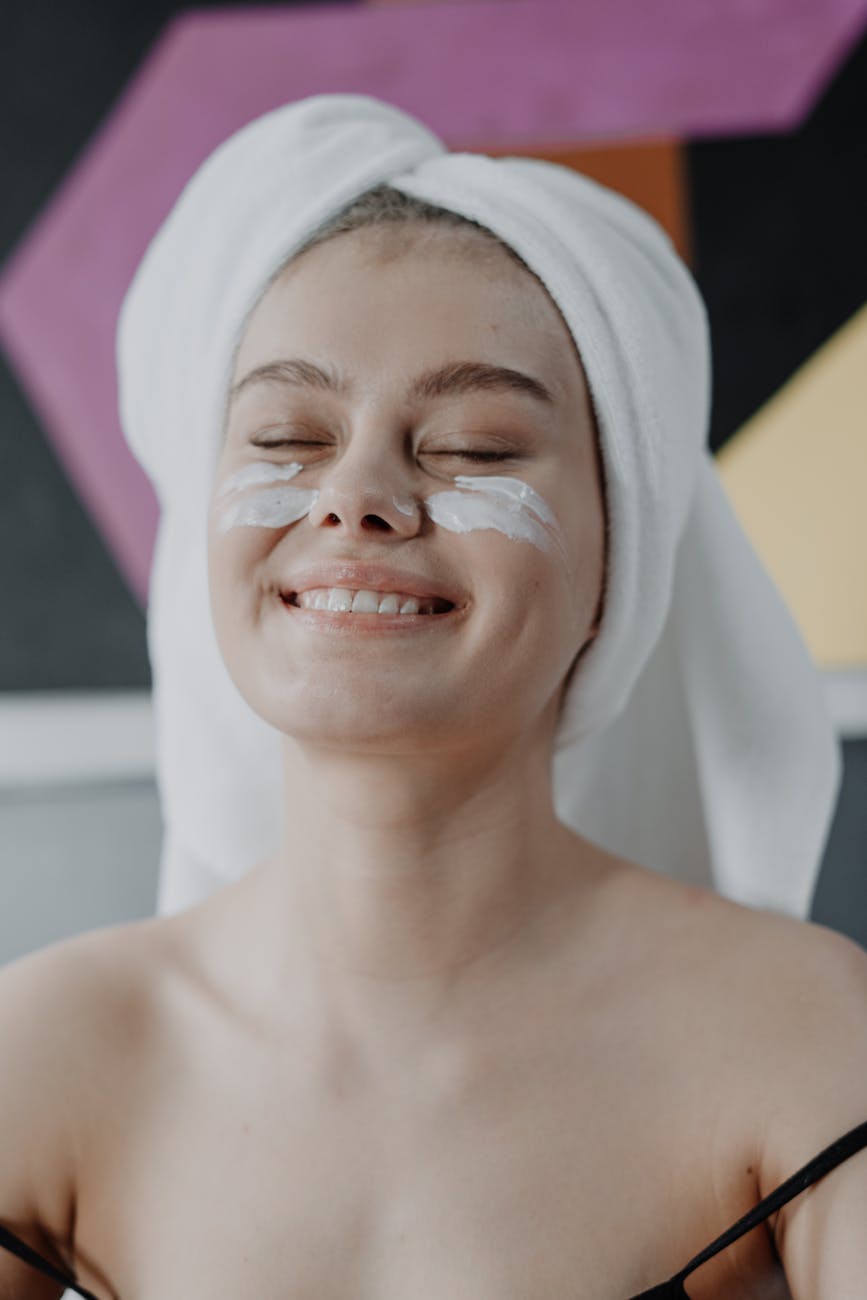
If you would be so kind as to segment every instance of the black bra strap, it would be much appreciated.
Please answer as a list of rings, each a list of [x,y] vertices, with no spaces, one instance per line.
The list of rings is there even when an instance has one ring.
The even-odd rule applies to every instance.
[[[778,1209],[854,1154],[867,1146],[867,1120],[848,1132],[827,1147],[773,1191],[688,1263],[671,1281],[680,1281],[709,1259],[765,1220]]]
[[[35,1250],[0,1223],[0,1247],[5,1248],[31,1266],[54,1280],[61,1283],[87,1300],[99,1300],[93,1293],[80,1286],[73,1277],[66,1274],[39,1254]]]

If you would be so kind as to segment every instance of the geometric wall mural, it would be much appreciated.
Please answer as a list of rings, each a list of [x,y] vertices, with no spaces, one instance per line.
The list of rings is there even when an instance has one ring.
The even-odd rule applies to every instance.
[[[79,497],[139,601],[144,603],[156,522],[153,492],[120,436],[116,410],[114,331],[121,299],[144,248],[191,173],[220,140],[247,121],[290,98],[336,89],[378,95],[418,115],[453,147],[560,157],[580,144],[578,165],[599,163],[610,172],[620,139],[631,147],[616,174],[627,194],[644,185],[652,210],[659,199],[682,249],[687,245],[686,206],[672,163],[672,148],[656,144],[654,161],[635,140],[779,129],[800,122],[865,23],[866,0],[816,0],[793,15],[789,3],[704,8],[698,22],[679,4],[613,3],[609,0],[467,0],[463,4],[344,5],[197,10],[183,13],[169,24],[61,186],[34,220],[0,274],[0,340]]]
[[[713,446],[718,451],[738,428],[738,464],[753,433],[746,422],[867,300],[863,252],[864,175],[862,123],[867,116],[866,0],[766,0],[762,5],[700,6],[633,0],[465,0],[455,3],[229,5],[185,12],[167,0],[144,5],[132,27],[104,0],[99,35],[59,13],[48,44],[34,26],[29,64],[20,39],[0,54],[6,93],[19,99],[0,254],[0,584],[22,635],[0,641],[0,688],[146,683],[141,620],[157,512],[151,489],[120,435],[116,410],[114,331],[119,304],[142,250],[193,170],[220,139],[250,118],[290,98],[327,89],[375,93],[419,115],[453,147],[540,156],[571,165],[628,194],[662,221],[693,268],[709,306],[715,354]],[[803,444],[782,432],[761,444],[791,462]],[[773,508],[772,473],[756,481],[756,509]],[[813,534],[826,540],[841,535],[816,517]],[[53,161],[48,148],[65,139],[65,156]],[[807,638],[822,662],[830,656],[812,634]]]

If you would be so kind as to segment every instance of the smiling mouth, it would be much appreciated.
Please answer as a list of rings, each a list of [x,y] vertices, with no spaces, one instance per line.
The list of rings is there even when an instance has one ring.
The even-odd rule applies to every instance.
[[[298,592],[281,593],[282,602],[297,608],[319,610],[335,613],[397,616],[420,615],[436,615],[446,613],[454,609],[455,605],[446,599],[438,597],[418,597],[406,593],[340,588],[320,588]]]

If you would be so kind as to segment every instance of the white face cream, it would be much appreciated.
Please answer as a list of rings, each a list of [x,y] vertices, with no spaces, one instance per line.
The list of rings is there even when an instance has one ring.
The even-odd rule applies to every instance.
[[[216,495],[220,497],[236,492],[245,490],[247,487],[294,478],[304,467],[299,463],[291,463],[284,466],[274,465],[269,462],[256,462],[243,468],[227,478]]]
[[[263,485],[290,479],[304,468],[299,462],[283,466],[273,465],[267,462],[257,462],[241,469],[223,483],[217,495],[221,497],[242,492],[251,487],[259,489],[224,508],[220,517],[220,532],[224,533],[235,526],[251,526],[273,528],[283,527],[297,521],[309,512],[318,497],[318,490],[279,486],[269,488]]]
[[[456,476],[454,489],[432,494],[423,504],[430,518],[439,525],[451,531],[460,532],[493,529],[516,541],[526,541],[546,551],[556,550],[565,555],[565,543],[555,515],[542,497],[524,481],[504,476]],[[266,485],[291,479],[304,468],[302,464],[275,465],[265,462],[256,462],[241,469],[222,484],[217,497],[230,496],[253,488],[258,489],[225,507],[220,518],[220,531],[224,533],[235,526],[283,527],[297,521],[309,512],[319,495],[318,490]],[[414,507],[391,499],[400,513],[411,514]]]
[[[545,501],[532,487],[520,480],[504,476],[456,476],[455,483],[460,490],[449,490],[431,495],[426,502],[427,512],[436,523],[450,530],[460,532],[482,529],[495,529],[513,540],[527,541],[546,551],[554,549],[565,555],[565,544],[555,515]]]

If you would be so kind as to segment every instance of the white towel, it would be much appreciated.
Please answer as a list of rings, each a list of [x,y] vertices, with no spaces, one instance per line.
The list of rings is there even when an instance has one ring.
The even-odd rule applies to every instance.
[[[634,204],[567,168],[536,160],[452,152],[408,114],[368,96],[325,94],[288,104],[251,122],[220,145],[190,180],[142,259],[123,305],[118,332],[120,403],[124,435],[157,489],[162,511],[151,579],[148,628],[157,726],[158,780],[166,828],[158,908],[174,912],[242,874],[281,839],[280,736],[255,715],[232,684],[217,647],[208,604],[205,521],[234,349],[247,317],[274,271],[326,218],[381,181],[482,223],[513,247],[546,286],[572,333],[582,358],[596,413],[607,479],[610,543],[607,602],[599,634],[582,658],[567,695],[554,761],[555,804],[560,818],[612,851],[680,879],[714,886],[732,899],[806,916],[841,779],[841,758],[818,678],[797,628],[728,504],[706,445],[710,387],[707,317],[693,279],[659,226]]]

